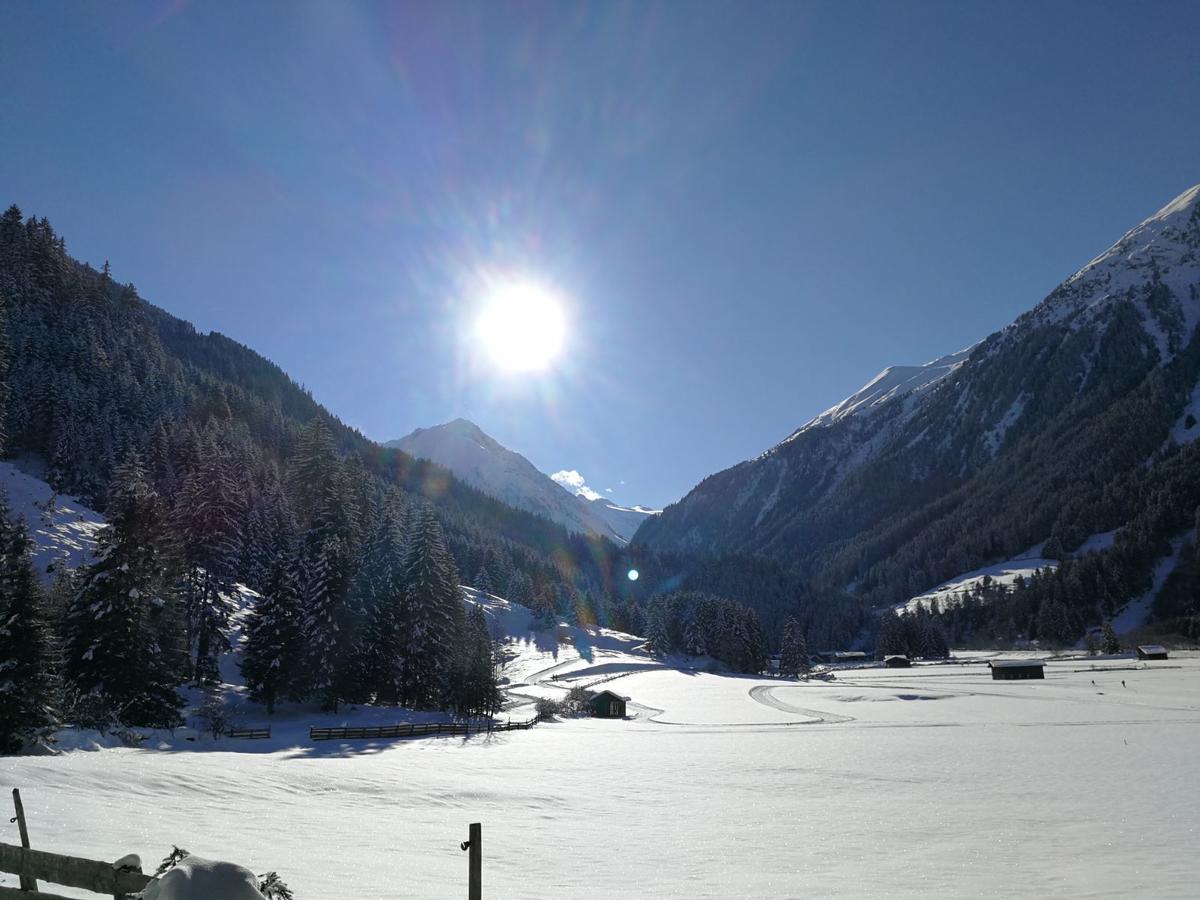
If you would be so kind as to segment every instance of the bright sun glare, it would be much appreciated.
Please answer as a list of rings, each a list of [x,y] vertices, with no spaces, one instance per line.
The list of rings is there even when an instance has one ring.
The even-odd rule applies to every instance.
[[[533,372],[546,370],[561,353],[565,337],[566,323],[562,304],[554,294],[544,288],[530,282],[515,282],[498,287],[489,295],[476,323],[476,337],[496,365],[510,372]]]

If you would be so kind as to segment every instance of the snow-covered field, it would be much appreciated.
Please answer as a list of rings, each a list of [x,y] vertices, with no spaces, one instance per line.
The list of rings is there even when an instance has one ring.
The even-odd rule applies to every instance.
[[[199,854],[281,872],[302,900],[318,898],[458,897],[465,890],[466,856],[458,847],[471,821],[483,822],[485,892],[498,897],[962,897],[967,896],[1194,897],[1200,881],[1195,845],[1200,832],[1200,657],[1179,657],[1163,662],[1063,660],[1050,663],[1045,682],[992,682],[982,659],[903,670],[861,669],[839,672],[836,681],[803,684],[636,666],[653,661],[613,646],[595,648],[595,665],[630,672],[605,685],[634,699],[628,721],[571,720],[488,737],[279,748],[267,753],[229,752],[232,742],[195,744],[209,753],[118,749],[0,760],[0,784],[21,787],[35,846],[109,859],[133,851],[153,861],[177,843]],[[525,657],[524,683],[552,692],[544,669],[591,678],[586,659],[564,644],[538,661]]]

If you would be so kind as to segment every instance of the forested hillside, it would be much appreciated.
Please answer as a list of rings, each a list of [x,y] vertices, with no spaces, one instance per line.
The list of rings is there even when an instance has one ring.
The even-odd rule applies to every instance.
[[[1006,558],[1044,542],[1043,554],[1065,560],[1055,573],[1009,592],[1005,600],[946,620],[959,640],[1021,636],[1071,641],[1123,604],[1149,590],[1154,566],[1193,530],[1200,497],[1200,448],[1195,415],[1200,362],[1200,189],[1193,188],[1133,230],[1012,324],[908,386],[876,396],[864,388],[862,403],[843,404],[818,417],[762,456],[711,477],[640,530],[634,541],[654,549],[717,548],[769,556],[823,591],[849,591],[873,608],[898,603],[960,573]],[[1158,607],[1163,626],[1196,633],[1197,603],[1174,600]],[[1091,534],[1119,530],[1112,548],[1069,559]],[[1172,585],[1168,595],[1177,599],[1189,592]],[[991,600],[1006,591],[990,587]]]

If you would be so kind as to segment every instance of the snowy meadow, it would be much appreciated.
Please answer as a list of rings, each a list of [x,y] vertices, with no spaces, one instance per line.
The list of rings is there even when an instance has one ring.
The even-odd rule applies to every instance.
[[[1195,749],[1200,741],[1200,658],[1186,656],[1148,665],[1126,660],[1063,659],[1050,662],[1045,681],[993,682],[982,659],[899,670],[868,668],[840,671],[834,681],[801,683],[645,666],[645,660],[600,642],[584,658],[571,651],[527,654],[513,662],[526,670],[510,691],[542,694],[626,670],[606,686],[632,697],[628,720],[567,720],[507,734],[392,742],[311,743],[286,727],[268,749],[199,739],[167,750],[114,748],[3,760],[0,781],[23,790],[34,846],[109,860],[131,851],[155,861],[176,843],[202,855],[280,872],[300,898],[458,897],[466,887],[466,855],[458,849],[471,821],[483,822],[485,891],[489,896],[547,898],[579,894],[604,897],[960,897],[965,896],[1192,897],[1200,874],[1194,850],[1200,831],[1200,782]]]

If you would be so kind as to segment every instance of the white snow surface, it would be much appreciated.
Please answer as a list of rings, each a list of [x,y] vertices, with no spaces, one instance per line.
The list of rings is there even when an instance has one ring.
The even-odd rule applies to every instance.
[[[832,424],[850,416],[868,414],[889,401],[901,397],[924,392],[955,371],[965,362],[976,345],[968,347],[918,366],[893,366],[885,369],[858,391],[812,419],[791,435],[784,443],[811,428]]]
[[[54,573],[64,568],[75,568],[93,561],[99,533],[106,524],[103,517],[72,496],[56,493],[43,481],[23,471],[12,461],[0,461],[0,488],[5,492],[11,513],[25,523],[33,544],[32,554],[35,571],[46,584],[53,580]]]
[[[156,860],[177,843],[213,858],[235,859],[255,872],[277,869],[299,898],[386,897],[459,898],[466,887],[466,855],[458,849],[470,822],[483,822],[485,890],[492,896],[540,899],[568,896],[704,898],[771,896],[958,898],[1028,896],[1192,898],[1200,875],[1194,844],[1200,825],[1194,750],[1200,738],[1200,658],[1173,651],[1171,661],[1050,659],[1045,682],[993,682],[980,653],[960,663],[839,671],[835,682],[797,682],[666,670],[632,671],[613,686],[633,701],[628,720],[567,720],[520,732],[376,744],[301,745],[266,753],[153,751],[127,748],[0,760],[0,788],[21,787],[36,847],[104,859],[130,849]]]
[[[919,607],[930,607],[935,598],[943,609],[950,603],[957,603],[986,578],[997,584],[1012,585],[1019,578],[1029,579],[1035,571],[1042,569],[1057,569],[1058,561],[1040,556],[1041,544],[1016,557],[958,575],[923,593],[913,597],[897,606],[898,610],[913,611]]]

